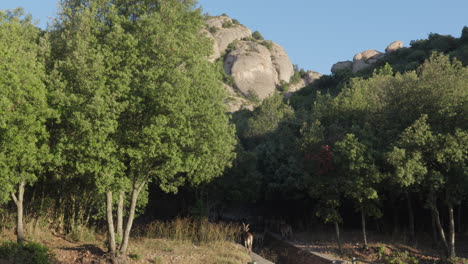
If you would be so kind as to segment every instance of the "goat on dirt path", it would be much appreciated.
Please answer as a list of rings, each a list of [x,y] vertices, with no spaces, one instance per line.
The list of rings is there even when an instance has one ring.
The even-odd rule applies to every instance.
[[[243,222],[243,232],[242,236],[244,244],[244,245],[248,250],[250,253],[252,250],[253,240],[253,236],[249,231],[249,224],[245,225]]]

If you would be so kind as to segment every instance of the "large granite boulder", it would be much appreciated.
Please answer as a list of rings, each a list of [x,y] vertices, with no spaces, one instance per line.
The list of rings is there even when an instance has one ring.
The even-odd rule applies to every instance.
[[[307,71],[305,76],[303,78],[302,77],[298,83],[290,84],[290,86],[288,92],[294,92],[300,89],[305,87],[321,77],[322,76],[320,73],[312,71],[308,70],[310,71]]]
[[[332,66],[331,71],[333,73],[337,73],[338,71],[345,70],[352,70],[353,66],[353,62],[351,61],[341,61],[336,63]]]
[[[364,51],[356,54],[353,58],[353,66],[352,70],[354,74],[355,73],[364,69],[370,66],[375,63],[384,56],[384,55],[385,54],[375,50],[366,50]]]
[[[207,27],[207,31],[210,33],[215,45],[213,57],[210,59],[216,59],[220,57],[226,50],[229,44],[236,40],[240,40],[246,38],[251,37],[251,31],[246,27],[240,24],[233,24],[232,19],[226,16],[217,16],[206,19]]]
[[[225,72],[232,76],[235,82],[235,86],[242,94],[248,98],[257,97],[260,99],[264,99],[268,97],[276,90],[276,86],[278,82],[278,74],[274,66],[271,58],[271,54],[268,48],[257,42],[253,41],[239,41],[231,52],[225,56],[224,66]]]
[[[391,43],[390,43],[385,50],[386,53],[389,53],[397,50],[403,47],[403,42],[401,41],[395,41]]]
[[[291,77],[294,73],[294,69],[293,65],[283,47],[275,43],[271,42],[271,48],[270,50],[272,62],[276,71],[278,75],[278,80],[276,80],[277,85],[280,81],[284,81],[289,82],[289,81]]]

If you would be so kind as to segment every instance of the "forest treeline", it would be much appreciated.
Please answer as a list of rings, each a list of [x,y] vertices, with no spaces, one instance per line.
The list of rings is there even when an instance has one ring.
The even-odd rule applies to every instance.
[[[0,188],[1,214],[15,211],[18,242],[24,241],[23,217],[49,217],[57,233],[74,233],[80,226],[99,225],[108,231],[108,251],[116,258],[125,256],[135,216],[143,213],[148,204],[148,194],[155,189],[175,194],[182,188],[209,194],[209,198],[221,202],[261,203],[265,201],[311,201],[314,205],[314,214],[324,222],[334,224],[340,245],[339,228],[348,221],[344,206],[351,204],[360,215],[364,243],[367,247],[366,222],[370,217],[379,218],[392,201],[406,201],[409,233],[414,241],[419,219],[413,215],[416,204],[423,205],[430,214],[434,241],[439,241],[448,256],[455,256],[455,207],[465,212],[468,192],[468,27],[463,28],[460,38],[431,34],[427,40],[413,41],[410,47],[397,50],[372,67],[356,74],[347,71],[325,76],[288,98],[279,93],[265,100],[253,111],[243,110],[229,115],[223,101],[226,97],[219,66],[208,62],[212,46],[209,40],[199,34],[205,20],[195,1],[164,0],[154,1],[87,0],[62,0],[58,16],[47,30],[40,30],[21,9],[0,12]],[[202,207],[197,214],[209,214]]]
[[[158,1],[136,1],[102,0],[82,1],[69,0],[60,2],[60,11],[48,30],[42,31],[32,23],[32,18],[20,9],[0,12],[0,185],[2,202],[13,201],[17,212],[17,242],[24,242],[23,214],[25,197],[28,202],[28,216],[48,215],[53,220],[59,233],[70,233],[80,226],[106,221],[109,255],[119,260],[125,257],[135,214],[146,204],[148,183],[154,181],[159,188],[167,192],[175,192],[183,185],[196,186],[221,174],[234,158],[234,127],[230,122],[224,102],[225,94],[217,68],[206,59],[211,54],[210,41],[199,34],[205,20],[195,1],[164,0]]]
[[[210,191],[226,201],[239,201],[276,204],[287,202],[280,215],[269,215],[296,224],[307,214],[299,214],[292,209],[295,203],[313,204],[311,212],[323,222],[334,226],[340,248],[339,227],[347,222],[354,212],[359,215],[363,236],[363,243],[367,248],[366,222],[368,218],[385,223],[390,219],[394,226],[391,230],[380,230],[386,232],[398,229],[402,224],[413,244],[417,232],[428,232],[433,238],[434,242],[442,247],[448,256],[455,257],[455,217],[459,230],[465,220],[468,187],[468,69],[468,27],[464,27],[460,38],[435,34],[430,34],[428,39],[413,41],[410,46],[388,54],[374,66],[355,74],[345,70],[332,75],[325,75],[315,82],[286,99],[280,93],[265,100],[253,111],[239,111],[232,116],[236,127],[239,144],[236,148],[237,156],[234,166],[212,184]],[[421,208],[428,212],[430,221],[426,221],[426,216],[415,217],[415,212],[422,212]],[[401,212],[406,220],[399,220]],[[402,202],[407,209],[401,211]],[[383,215],[384,211],[391,214]]]

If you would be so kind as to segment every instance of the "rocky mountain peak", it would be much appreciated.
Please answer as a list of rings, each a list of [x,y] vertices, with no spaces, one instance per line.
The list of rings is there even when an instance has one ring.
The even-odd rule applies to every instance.
[[[244,103],[250,101],[257,102],[270,96],[279,89],[282,84],[289,83],[295,72],[292,62],[283,47],[271,41],[265,40],[257,31],[253,35],[250,29],[241,24],[236,20],[225,15],[209,17],[206,20],[206,27],[203,31],[207,36],[213,40],[213,53],[210,59],[211,61],[222,60],[225,72],[232,77],[234,84],[230,87],[230,91],[237,93],[237,98],[231,94],[229,103],[236,106],[230,109],[235,111],[237,107],[243,107],[238,102]],[[307,80],[301,80],[301,82],[296,82],[294,89],[299,89],[316,79],[307,77]],[[299,88],[301,84],[305,85]],[[243,106],[250,108],[251,106]]]

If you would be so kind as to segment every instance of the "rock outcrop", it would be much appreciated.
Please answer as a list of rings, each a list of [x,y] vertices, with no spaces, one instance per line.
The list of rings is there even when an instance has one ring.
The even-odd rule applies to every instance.
[[[316,80],[320,78],[322,76],[320,73],[312,71],[308,70],[310,71],[307,71],[305,76],[297,83],[293,84],[290,85],[288,92],[294,92],[312,83]]]
[[[278,73],[275,68],[272,61],[271,54],[266,46],[264,46],[257,42],[251,41],[239,41],[234,50],[227,54],[224,63],[224,68],[226,72],[234,78],[236,88],[247,98],[255,98],[257,97],[262,100],[268,97],[276,90],[276,86],[278,83]]]
[[[289,57],[283,47],[271,41],[254,39],[250,30],[236,21],[226,16],[221,16],[211,17],[206,20],[206,28],[201,32],[213,40],[213,53],[209,61],[223,60],[224,69],[227,74],[231,76],[234,82],[233,87],[228,87],[229,95],[226,101],[232,112],[242,108],[252,109],[252,103],[266,98],[278,90],[281,84],[288,83],[294,74],[294,68]],[[294,91],[306,86],[321,75],[311,71],[298,83],[291,85]]]
[[[216,59],[220,57],[226,50],[229,44],[236,40],[240,40],[251,36],[251,31],[246,27],[240,24],[234,24],[231,18],[224,16],[217,16],[209,18],[206,22],[207,24],[207,31],[212,34],[208,37],[211,37],[214,41],[213,55],[212,59]]]
[[[353,58],[353,66],[352,70],[354,74],[355,73],[364,69],[370,66],[376,62],[381,58],[383,57],[384,53],[379,52],[375,50],[366,50],[364,51],[356,54]]]
[[[389,44],[385,50],[386,53],[392,52],[397,50],[403,47],[403,42],[401,41],[395,41],[390,44]]]
[[[353,62],[351,61],[341,61],[336,63],[332,66],[331,71],[333,73],[337,73],[338,71],[345,70],[352,70],[353,66]]]
[[[392,52],[398,49],[403,47],[403,43],[400,41],[395,41],[389,44],[385,50],[386,54],[375,50],[366,50],[362,52],[358,53],[353,57],[353,61],[343,61],[335,63],[331,69],[332,74],[342,70],[352,70],[353,73],[355,73],[365,69],[374,64],[381,59],[388,53]]]
[[[270,51],[273,65],[278,75],[278,79],[277,83],[281,82],[282,80],[288,82],[293,74],[294,74],[294,68],[287,54],[283,48],[279,45],[273,42]]]

